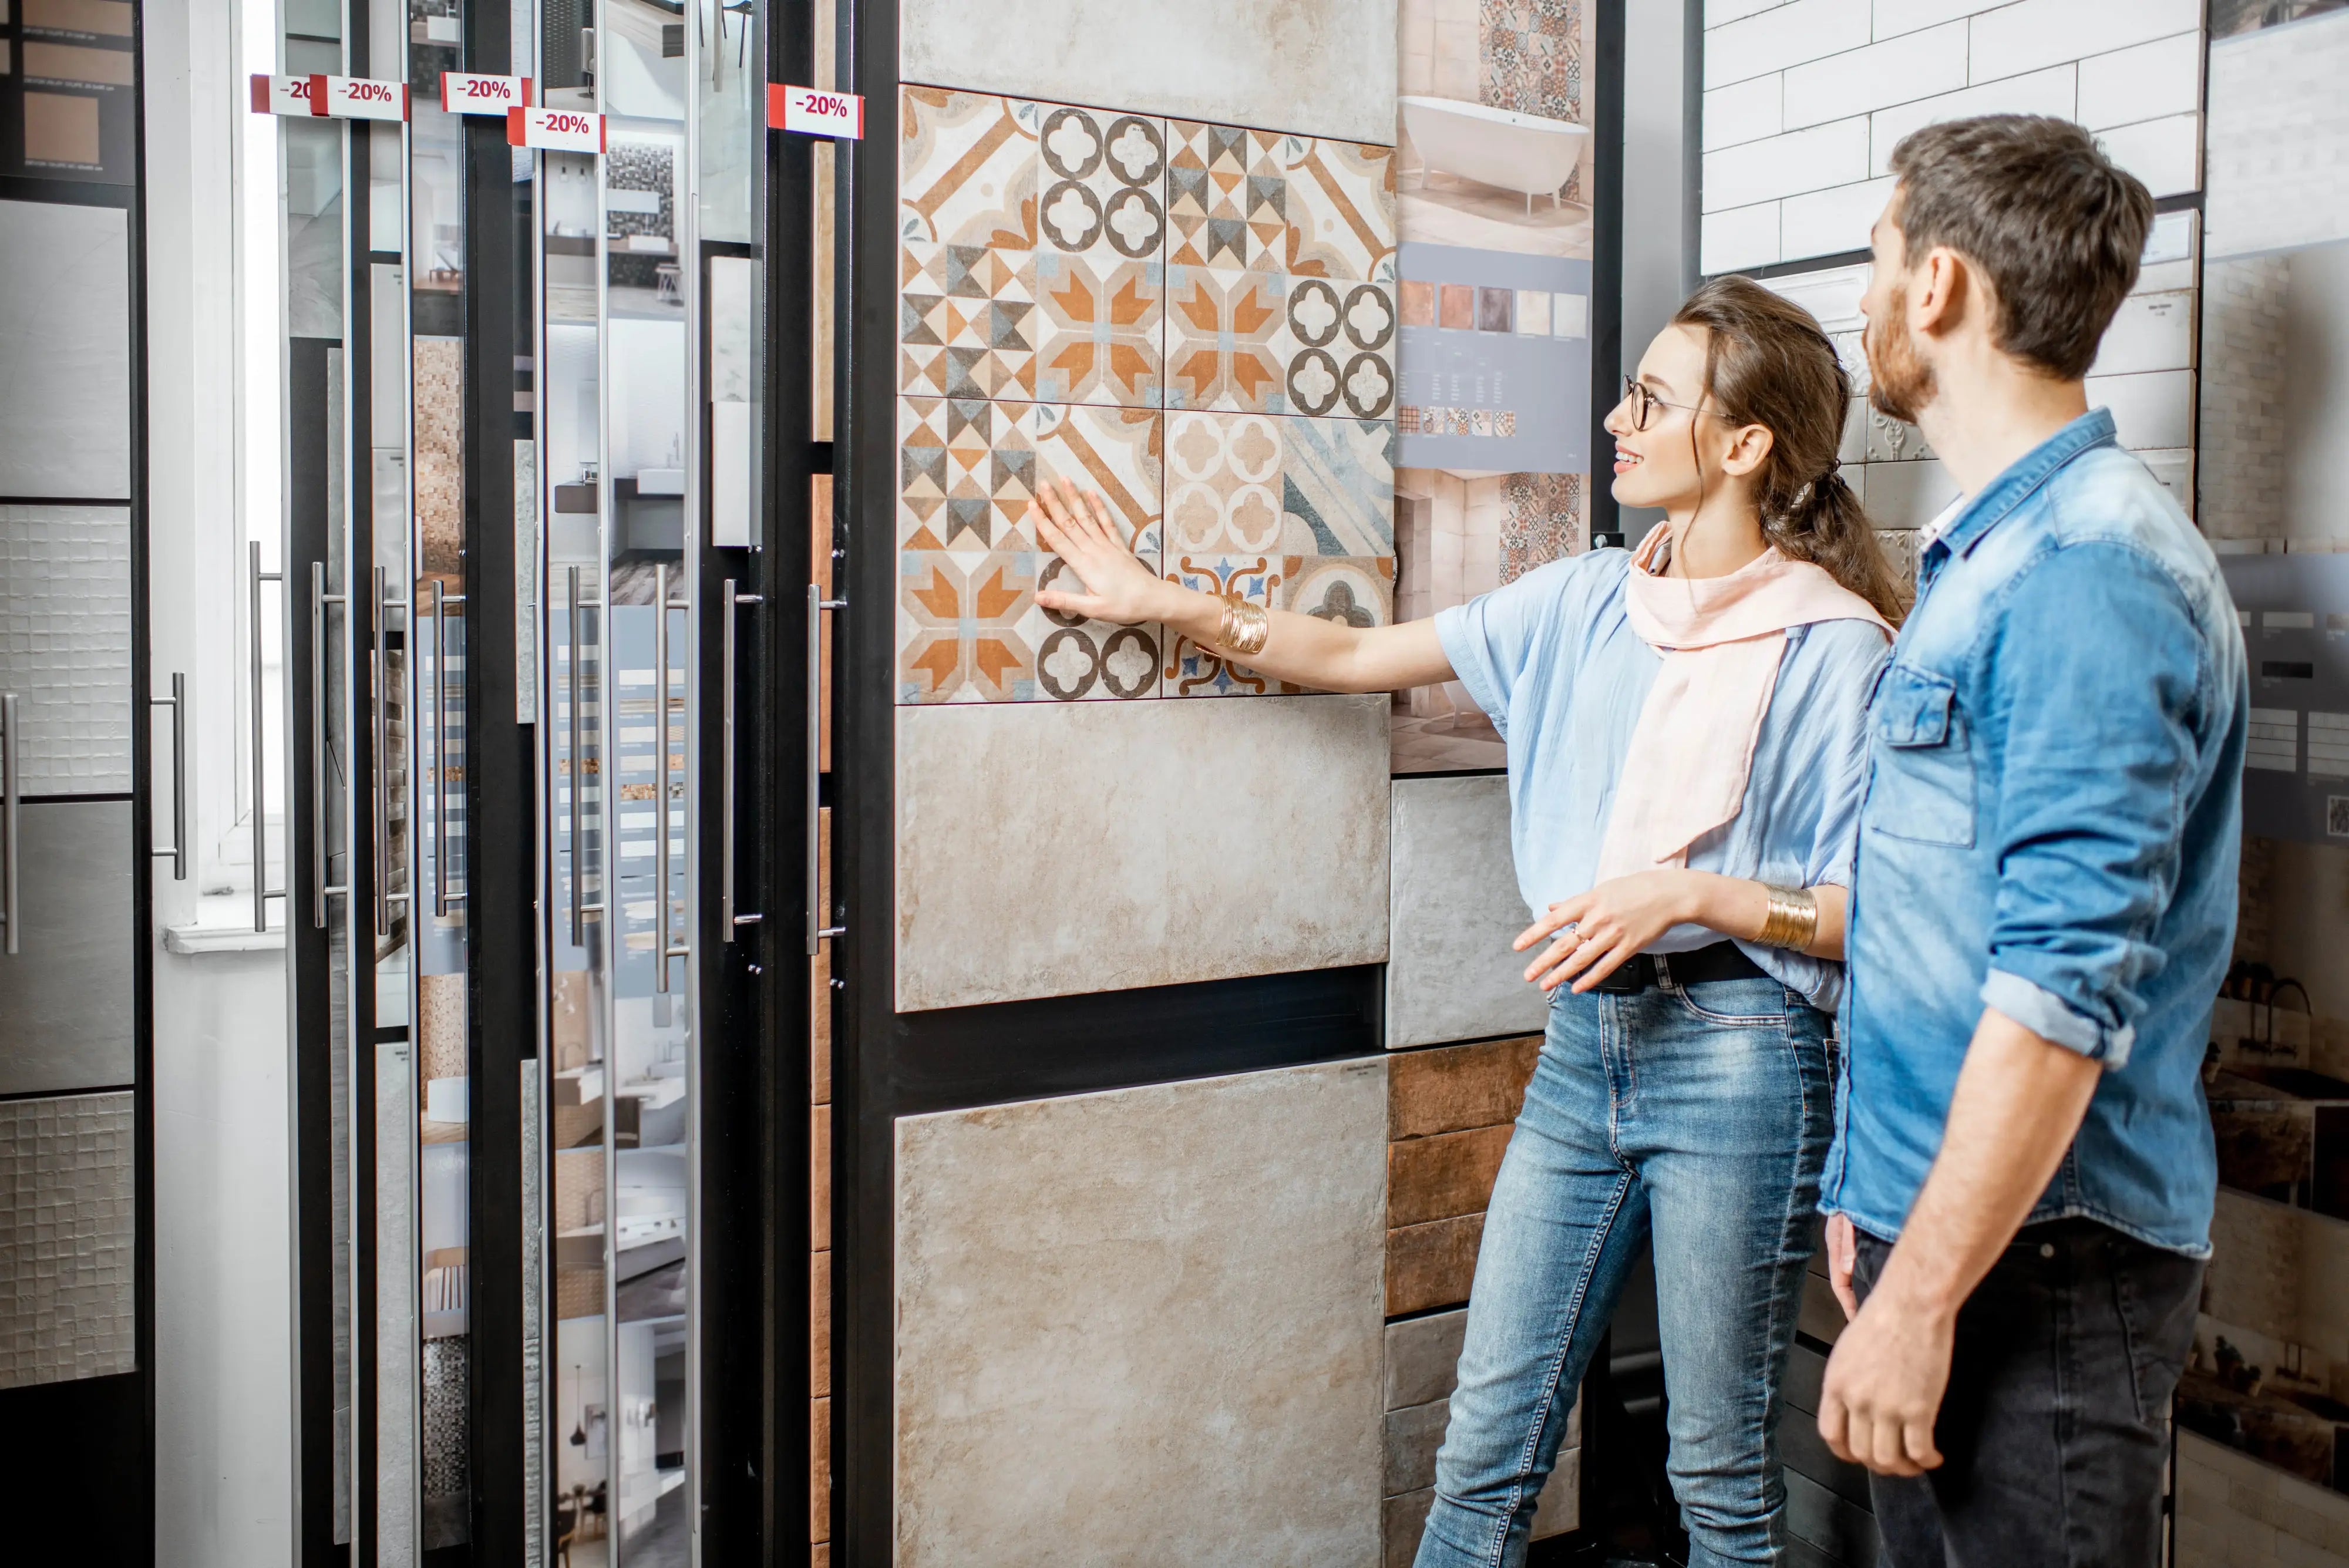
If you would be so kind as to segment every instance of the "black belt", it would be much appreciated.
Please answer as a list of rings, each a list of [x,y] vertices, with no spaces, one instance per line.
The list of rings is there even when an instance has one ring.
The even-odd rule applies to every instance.
[[[1642,953],[1634,956],[1598,983],[1592,990],[1611,994],[1635,994],[1666,981],[1682,986],[1710,981],[1765,978],[1765,972],[1733,942],[1723,940],[1694,950],[1661,955]]]

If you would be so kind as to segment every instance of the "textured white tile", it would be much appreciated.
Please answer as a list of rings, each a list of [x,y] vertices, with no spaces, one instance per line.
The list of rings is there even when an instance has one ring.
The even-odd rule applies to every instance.
[[[2192,192],[2200,185],[2200,150],[2199,114],[2189,113],[2102,130],[2097,138],[2110,159],[2143,182],[2156,198]]]
[[[1889,171],[1893,151],[1902,137],[1925,125],[1979,115],[2007,113],[2073,117],[2076,99],[2076,67],[2067,64],[2049,69],[1888,108],[1871,115],[1870,172],[1879,175]]]
[[[1868,122],[1863,115],[1707,153],[1702,158],[1702,207],[1707,213],[1865,179],[1868,155]]]
[[[1766,281],[1765,286],[1806,308],[1831,335],[1857,331],[1865,324],[1859,306],[1870,279],[1871,268],[1867,264],[1776,276]]]
[[[905,1567],[1114,1559],[1102,1542],[1147,1542],[1146,1561],[1251,1568],[1369,1563],[1377,1558],[1380,1508],[1386,1103],[1384,1063],[1354,1061],[905,1118],[896,1124],[895,1562]]]
[[[1708,89],[1861,46],[1870,41],[1869,0],[1795,0],[1789,4],[1715,27],[1709,26],[1704,38],[1704,87]]]
[[[1540,1031],[1547,1020],[1547,996],[1521,977],[1526,960],[1509,946],[1529,919],[1512,864],[1506,780],[1495,776],[1395,781],[1392,794],[1390,957],[1387,971],[1387,1043],[1390,1048]]]
[[[1872,522],[1881,529],[1912,529],[1923,527],[1959,496],[1959,488],[1939,461],[1868,463],[1866,505]]]
[[[129,493],[129,280],[126,213],[115,208],[0,201],[0,493],[15,497],[128,498]]]
[[[1971,79],[1980,83],[2196,29],[2201,26],[2203,0],[2021,0],[2017,3],[1984,12],[1972,18],[1970,55]]]
[[[1873,0],[1873,37],[1880,40],[1964,17],[1985,7],[1985,0]]]
[[[1705,214],[1701,221],[1701,271],[1709,275],[1774,264],[1780,259],[1780,202],[1768,202],[1748,207]]]
[[[2089,406],[2111,409],[2121,445],[2133,449],[2173,449],[2191,446],[2193,372],[2181,369],[2140,374],[2090,378],[2085,384]]]
[[[132,790],[130,648],[131,635],[129,514],[124,508],[0,504],[0,689],[19,697],[20,794],[123,794]],[[169,694],[168,676],[157,682],[160,694]]]
[[[2203,41],[2199,32],[2188,32],[2147,44],[2085,58],[2079,64],[2077,119],[2091,130],[2199,109]]]
[[[897,1006],[904,1011],[1380,961],[1387,956],[1388,700],[1378,695],[1278,697],[1121,703],[943,705],[896,711]]]
[[[0,1389],[118,1374],[134,1369],[137,1319],[134,1187],[137,1161],[133,1095],[121,1093],[0,1101]]]
[[[1964,88],[1968,83],[1966,66],[1966,24],[1960,21],[1912,33],[1790,68],[1785,74],[1785,123],[1789,130]]]
[[[2189,289],[2158,294],[2134,294],[2123,301],[2105,336],[2090,374],[2104,375],[2190,368],[2193,363],[2194,292]]]
[[[2214,260],[2349,238],[2349,10],[2320,15],[2288,27],[2261,30],[2212,43],[2209,53],[2208,147],[2207,254]]]
[[[1791,260],[1811,255],[1825,255],[1868,249],[1872,226],[1890,198],[1896,182],[1888,177],[1790,198],[1783,204],[1781,259]]]
[[[1782,109],[1785,77],[1780,73],[1773,73],[1702,94],[1702,149],[1708,151],[1778,134],[1784,129]]]
[[[1122,109],[1391,145],[1396,138],[1396,0],[1293,0],[1272,6],[1244,0],[900,0],[900,75],[903,80],[1079,104],[1112,100]]]

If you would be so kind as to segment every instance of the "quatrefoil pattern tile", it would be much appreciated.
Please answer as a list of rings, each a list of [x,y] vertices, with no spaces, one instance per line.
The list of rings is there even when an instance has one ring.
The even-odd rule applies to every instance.
[[[1119,628],[1062,617],[1034,603],[1069,573],[1025,521],[1040,484],[1063,475],[1101,495],[1143,564],[1180,582],[1352,625],[1384,625],[1392,613],[1392,467],[1396,306],[1392,149],[926,87],[906,87],[901,102],[897,701],[908,703],[1257,694],[1283,687],[1152,626]]]

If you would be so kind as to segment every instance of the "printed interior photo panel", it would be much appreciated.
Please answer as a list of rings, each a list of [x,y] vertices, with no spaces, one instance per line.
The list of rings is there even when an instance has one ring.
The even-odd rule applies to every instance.
[[[1064,477],[1101,495],[1126,541],[1154,571],[1203,590],[1371,627],[1393,618],[1397,302],[1392,149],[1328,138],[926,87],[905,87],[901,102],[897,699],[900,704],[1292,694],[1299,691],[1151,627],[1116,628],[1043,610],[1034,599],[1068,571],[1025,520],[1039,486]]]
[[[1587,0],[1401,0],[1399,50],[1395,617],[1401,620],[1435,615],[1586,546],[1590,476],[1591,124],[1583,73],[1590,38]],[[1396,774],[1501,768],[1506,752],[1490,722],[1456,682],[1396,693],[1392,765]]]

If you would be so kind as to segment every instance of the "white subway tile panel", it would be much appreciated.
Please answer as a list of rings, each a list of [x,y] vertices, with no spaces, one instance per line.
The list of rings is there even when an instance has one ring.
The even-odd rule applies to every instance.
[[[1983,0],[1874,0],[1872,35],[1878,41],[1966,16],[1984,8]]]
[[[1854,118],[1708,153],[1702,157],[1702,209],[1710,213],[1864,180],[1868,177],[1868,122],[1865,116]]]
[[[1710,89],[1865,45],[1871,40],[1870,0],[1795,0],[1790,4],[1716,27],[1709,27],[1704,41],[1704,87]]]
[[[1705,0],[1703,26],[1709,29],[1787,4],[1787,0]]]
[[[2135,294],[2124,300],[2106,331],[2090,374],[2102,376],[2158,370],[2191,369],[2193,362],[2194,292],[2188,289],[2166,293]]]
[[[2287,27],[2261,30],[2216,42],[2209,53],[2207,229],[2209,254],[2214,259],[2349,239],[2349,10],[2321,14]]]
[[[1765,286],[1806,309],[1831,334],[1847,333],[1859,328],[1864,321],[1859,306],[1870,281],[1871,268],[1866,265],[1836,267],[1769,279]]]
[[[1871,116],[1871,174],[1887,173],[1894,149],[1902,137],[1925,125],[1984,114],[2016,113],[2073,118],[2076,100],[2076,67],[2067,64],[2043,71],[1985,84],[1878,110]]]
[[[2110,159],[2143,182],[2157,199],[2199,189],[2200,161],[2199,114],[2189,113],[2101,131],[2097,136]]]
[[[1702,147],[1705,151],[1777,135],[1783,129],[1783,73],[1773,73],[1703,94],[1702,102]]]
[[[1789,68],[1785,77],[1785,119],[1790,130],[1967,87],[1967,26],[1959,21]]]
[[[1771,202],[1702,216],[1701,233],[1701,271],[1709,275],[1772,265],[1780,260],[1780,202]]]
[[[2090,377],[2085,385],[2089,407],[2106,407],[2112,410],[2120,444],[2133,450],[2184,449],[2192,446],[2193,371],[2178,369],[2139,374]]]
[[[2187,32],[2152,43],[2085,58],[2080,61],[2077,119],[2092,130],[2175,114],[2194,112],[2200,108],[2202,44],[2199,33]]]
[[[1984,12],[1972,17],[1970,64],[1971,79],[1978,84],[2199,28],[2204,0],[2021,0],[2017,3]]]
[[[1870,228],[1891,197],[1896,182],[1889,177],[1790,198],[1784,202],[1781,223],[1781,260],[1788,260],[1868,249]]]

